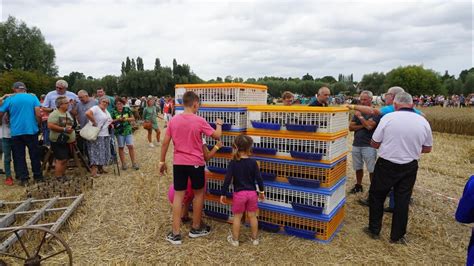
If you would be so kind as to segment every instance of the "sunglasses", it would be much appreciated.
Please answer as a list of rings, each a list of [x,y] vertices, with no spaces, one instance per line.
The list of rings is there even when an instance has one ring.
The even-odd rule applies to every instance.
[[[111,104],[107,101],[102,101],[102,103],[104,103],[108,105],[109,104]]]

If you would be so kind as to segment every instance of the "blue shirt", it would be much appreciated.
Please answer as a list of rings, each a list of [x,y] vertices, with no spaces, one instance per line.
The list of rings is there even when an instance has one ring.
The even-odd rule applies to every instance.
[[[56,90],[55,90],[48,93],[45,98],[42,106],[47,108],[56,109],[56,102],[55,104],[56,99],[60,96],[65,96],[69,99],[71,99],[75,101],[76,102],[78,101],[78,97],[75,93],[68,91],[65,92],[65,94],[58,94]],[[68,111],[71,111],[72,107],[72,105],[70,105],[68,109]]]
[[[395,112],[395,108],[393,104],[391,105],[385,106],[380,109],[380,115],[383,116],[386,114],[390,113]],[[418,115],[422,115],[422,112],[419,110],[415,108],[414,109],[415,113],[420,114]]]
[[[455,217],[456,217],[456,220],[462,223],[474,223],[474,175],[471,176],[466,185],[462,196],[459,202]],[[474,228],[473,230],[468,248],[467,262],[466,265],[474,265]]]
[[[22,135],[33,135],[38,133],[38,122],[36,118],[35,111],[35,107],[40,107],[40,103],[37,97],[26,93],[18,93],[11,96],[6,99],[3,104],[0,108],[0,112],[4,113],[8,112],[10,116],[10,123],[11,135],[12,137]]]

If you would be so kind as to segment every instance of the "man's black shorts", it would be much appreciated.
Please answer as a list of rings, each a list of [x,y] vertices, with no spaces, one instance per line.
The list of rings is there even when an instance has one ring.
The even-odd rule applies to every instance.
[[[53,152],[54,156],[55,159],[60,160],[66,160],[70,158],[71,158],[70,153],[69,144],[59,144],[56,142],[51,142],[51,148]]]
[[[192,189],[200,189],[204,188],[205,182],[204,166],[177,165],[173,165],[173,177],[174,189],[177,191],[183,191],[187,189],[188,178],[191,179],[191,183]]]

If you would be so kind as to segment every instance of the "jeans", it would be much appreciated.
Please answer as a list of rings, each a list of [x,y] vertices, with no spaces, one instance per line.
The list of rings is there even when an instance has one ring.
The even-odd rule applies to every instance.
[[[13,143],[12,151],[13,151],[14,168],[17,179],[19,179],[23,181],[27,181],[29,177],[29,174],[26,162],[26,153],[25,148],[28,147],[32,170],[34,179],[42,179],[40,151],[39,146],[38,137],[38,133],[33,135],[21,135],[12,137]]]
[[[10,138],[3,138],[2,141],[2,146],[4,157],[4,169],[6,177],[10,177],[12,176],[11,171],[12,151],[12,139]]]
[[[47,125],[47,121],[42,121],[41,124],[41,128],[43,136],[43,145],[50,146],[50,142],[49,135],[50,132],[48,127]]]
[[[406,164],[396,164],[379,157],[376,163],[375,169],[369,192],[369,229],[372,233],[379,234],[381,230],[384,206],[384,202],[391,188],[393,187],[395,205],[392,220],[391,234],[390,235],[391,240],[396,241],[405,235],[407,226],[408,219],[409,203],[415,182],[418,168],[418,161],[416,160]]]

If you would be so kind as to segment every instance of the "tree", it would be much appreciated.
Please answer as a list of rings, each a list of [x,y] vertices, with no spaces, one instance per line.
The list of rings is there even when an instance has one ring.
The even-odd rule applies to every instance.
[[[330,76],[324,76],[323,78],[319,79],[316,80],[326,83],[332,84],[337,82],[337,81],[334,77]]]
[[[463,91],[463,85],[461,81],[457,79],[455,79],[452,75],[451,77],[443,81],[442,90],[442,94],[444,95],[461,94]]]
[[[231,75],[228,75],[224,78],[224,82],[227,83],[231,83],[233,79]]]
[[[312,76],[308,73],[302,77],[302,80],[308,80],[313,81],[314,80],[313,76]]]
[[[177,71],[177,67],[178,65],[176,60],[174,57],[172,64],[173,64],[172,67],[173,75],[177,74],[176,73],[175,71]]]
[[[27,88],[29,93],[33,93],[37,95],[45,94],[54,89],[56,78],[47,75],[38,71],[34,72],[25,71],[17,69],[13,69],[12,71],[6,71],[0,75],[0,92],[2,95],[6,93],[12,93],[11,87],[15,81],[20,81],[24,82]]]
[[[121,74],[124,75],[126,74],[125,64],[122,60],[121,69]]]
[[[340,94],[344,94],[348,92],[348,88],[346,83],[344,82],[335,82],[331,87],[331,94],[335,95]]]
[[[464,89],[463,93],[466,95],[472,93],[474,93],[474,72],[471,72],[466,76],[464,85]]]
[[[69,75],[67,75],[62,78],[68,82],[68,84],[69,88],[73,88],[74,84],[75,84],[76,80],[83,79],[87,78],[86,77],[83,73],[79,72],[72,71]]]
[[[141,57],[137,57],[137,71],[144,71],[144,67],[143,60]]]
[[[223,79],[220,77],[216,77],[216,82],[221,83],[223,82]]]
[[[463,82],[461,83],[465,83],[467,77],[469,73],[474,73],[474,67],[468,70],[466,69],[467,70],[462,70],[459,75],[459,79]]]
[[[155,63],[154,70],[157,71],[161,68],[161,66],[160,59],[158,58],[155,59]]]
[[[424,69],[423,66],[409,65],[410,66],[400,67],[396,68],[387,73],[386,78],[384,83],[384,87],[387,88],[394,86],[399,86],[403,88],[408,92],[413,95],[428,94],[436,94],[442,92],[441,87],[441,79],[437,73],[432,70],[428,69]]]
[[[135,61],[132,57],[131,64],[131,71],[136,71],[137,70]]]
[[[46,43],[45,39],[40,30],[35,27],[29,28],[24,22],[18,21],[10,15],[5,23],[0,23],[0,64],[5,69],[13,68],[28,71],[37,71],[52,76],[56,76],[58,72],[58,68],[55,64],[55,52],[53,46],[50,44]]]
[[[131,70],[131,62],[129,57],[127,55],[125,66],[125,73],[128,74]]]
[[[372,73],[363,75],[362,79],[359,86],[364,90],[368,90],[372,92],[373,94],[378,95],[383,93],[384,89],[383,85],[385,80],[385,74],[382,72],[374,72]]]

